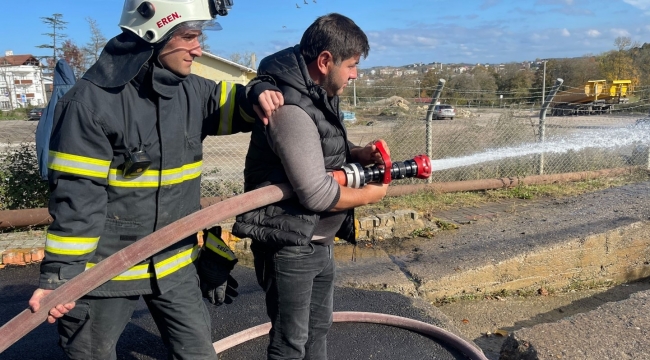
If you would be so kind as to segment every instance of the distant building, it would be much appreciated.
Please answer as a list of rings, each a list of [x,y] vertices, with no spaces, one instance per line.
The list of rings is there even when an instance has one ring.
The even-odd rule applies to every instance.
[[[192,73],[217,82],[224,81],[237,83],[245,85],[257,75],[256,70],[236,63],[232,61],[204,51],[202,56],[195,58],[191,69]],[[254,64],[254,59],[251,60]]]
[[[32,54],[20,55],[14,55],[12,51],[6,51],[4,57],[0,57],[0,109],[4,111],[27,107],[43,107],[47,104],[46,90],[46,86],[51,86],[51,81],[47,82],[44,80],[42,68],[40,62]]]

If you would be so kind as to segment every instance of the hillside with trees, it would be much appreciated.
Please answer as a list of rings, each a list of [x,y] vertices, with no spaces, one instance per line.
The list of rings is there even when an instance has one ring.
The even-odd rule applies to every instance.
[[[574,89],[579,92],[589,80],[631,80],[635,101],[646,101],[650,95],[650,43],[641,45],[632,43],[630,37],[620,37],[615,40],[613,50],[597,55],[587,55],[575,58],[539,59],[529,62],[501,64],[477,64],[469,66],[465,64],[441,64],[416,66],[417,73],[397,71],[390,75],[380,74],[378,69],[374,69],[374,74],[367,70],[360,70],[363,76],[356,80],[356,84],[347,88],[342,96],[352,98],[354,90],[358,99],[386,98],[392,96],[399,96],[406,99],[431,98],[440,78],[447,80],[441,99],[452,99],[457,105],[488,104],[533,104],[541,102],[543,86],[548,91],[559,77],[564,80],[562,89]],[[405,70],[410,67],[402,67],[397,69]]]

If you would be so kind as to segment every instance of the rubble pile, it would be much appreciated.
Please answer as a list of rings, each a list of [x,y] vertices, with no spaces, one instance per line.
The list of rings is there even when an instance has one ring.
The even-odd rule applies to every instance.
[[[380,106],[395,107],[399,107],[405,110],[409,110],[409,102],[403,98],[398,96],[392,96],[392,97],[374,102],[373,105]]]

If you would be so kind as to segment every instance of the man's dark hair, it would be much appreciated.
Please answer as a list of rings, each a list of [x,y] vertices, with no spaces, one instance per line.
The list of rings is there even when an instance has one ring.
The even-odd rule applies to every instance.
[[[329,51],[333,56],[334,63],[338,65],[341,62],[354,56],[359,55],[365,59],[369,53],[370,47],[367,37],[363,31],[349,18],[340,14],[332,13],[317,18],[307,29],[304,33],[300,42],[301,53],[308,64],[315,60],[322,51]]]

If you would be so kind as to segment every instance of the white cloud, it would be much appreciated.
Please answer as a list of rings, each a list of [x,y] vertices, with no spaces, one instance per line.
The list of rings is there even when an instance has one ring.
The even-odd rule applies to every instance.
[[[615,36],[627,37],[631,35],[630,34],[627,30],[623,29],[615,28],[608,30]]]
[[[596,37],[600,36],[601,33],[597,30],[593,29],[591,29],[586,32],[587,36],[592,37]]]
[[[563,37],[567,37],[571,36],[571,34],[568,29],[564,28],[561,30],[561,34]]]
[[[548,40],[549,37],[546,35],[545,34],[533,33],[530,37],[531,40],[534,41],[543,41]]]
[[[634,7],[638,8],[642,10],[650,9],[650,0],[622,0],[626,3]]]

